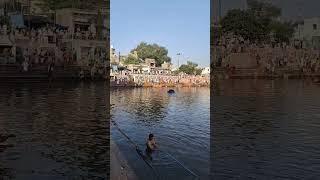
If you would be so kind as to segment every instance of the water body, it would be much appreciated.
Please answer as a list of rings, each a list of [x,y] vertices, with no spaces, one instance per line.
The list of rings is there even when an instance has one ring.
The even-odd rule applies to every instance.
[[[54,83],[51,87],[46,83],[4,83],[0,85],[0,135],[10,134],[15,136],[9,138],[4,142],[0,142],[0,179],[34,179],[106,179],[109,166],[109,122],[106,118],[106,106],[109,100],[106,95],[105,86],[103,83],[88,84],[89,83],[67,83]]]
[[[209,179],[209,164],[210,156],[209,152],[210,142],[210,119],[209,114],[210,92],[210,88],[175,88],[176,94],[167,94],[167,88],[135,88],[133,89],[115,89],[111,91],[111,103],[114,104],[111,113],[112,118],[127,135],[144,150],[147,137],[150,132],[154,134],[162,152],[153,155],[153,159],[151,162],[152,168],[145,163],[128,141],[114,126],[111,126],[111,136],[122,152],[127,159],[130,165],[140,179],[193,179],[193,176],[185,170],[176,162],[163,152],[168,153],[192,171],[199,175],[200,179]]]
[[[299,80],[291,80],[287,81],[281,80],[227,80],[216,84],[214,93],[212,115],[213,116],[211,129],[212,135],[212,165],[211,167],[213,179],[318,179],[320,175],[320,108],[319,104],[320,100],[320,84],[315,84],[309,81]]]

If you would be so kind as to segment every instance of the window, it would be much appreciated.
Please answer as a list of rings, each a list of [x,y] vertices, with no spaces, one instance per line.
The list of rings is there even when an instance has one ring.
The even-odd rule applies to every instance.
[[[317,30],[317,24],[313,24],[313,30]]]

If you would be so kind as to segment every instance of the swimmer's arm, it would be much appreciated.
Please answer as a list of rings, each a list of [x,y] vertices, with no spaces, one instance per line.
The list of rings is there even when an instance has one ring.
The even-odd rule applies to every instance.
[[[155,142],[154,141],[153,145],[155,148],[159,148],[158,144]]]
[[[149,148],[152,150],[155,148],[153,144],[153,142],[152,144],[149,140],[148,143],[147,143]]]

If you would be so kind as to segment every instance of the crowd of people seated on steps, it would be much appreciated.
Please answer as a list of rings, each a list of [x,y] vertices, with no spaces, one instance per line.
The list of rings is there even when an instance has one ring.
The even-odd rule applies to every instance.
[[[270,42],[263,42],[253,41],[247,40],[240,36],[235,35],[230,33],[222,36],[216,43],[217,51],[219,51],[219,55],[217,58],[220,66],[228,68],[235,68],[230,61],[230,54],[235,53],[247,53],[250,57],[255,59],[256,67],[261,69],[266,72],[275,72],[275,70],[280,68],[290,70],[292,71],[297,70],[303,73],[312,73],[319,72],[320,68],[320,50],[318,49],[305,47],[302,43],[298,41],[294,41],[289,43],[285,42],[280,43]]]
[[[90,26],[85,30],[83,29],[81,30],[80,26],[76,26],[73,33],[70,28],[65,28],[58,26],[48,25],[44,27],[36,28],[32,27],[32,28],[27,27],[23,28],[20,28],[10,27],[5,24],[4,24],[0,26],[0,35],[6,35],[10,36],[10,39],[30,39],[32,43],[33,42],[46,43],[55,43],[60,39],[70,39],[93,40],[107,40],[107,33],[105,29],[100,30],[101,34],[99,37],[97,33],[97,28],[93,25],[94,26]]]
[[[19,28],[11,27],[5,24],[0,24],[0,37],[9,39],[12,45],[11,47],[1,48],[0,57],[4,58],[9,57],[15,57],[15,63],[22,66],[22,71],[26,72],[32,70],[33,67],[40,66],[48,66],[53,63],[56,66],[75,65],[79,62],[86,61],[86,63],[81,63],[81,65],[93,66],[91,61],[104,61],[106,58],[106,52],[96,49],[87,53],[83,53],[82,58],[77,58],[76,51],[74,48],[64,46],[61,40],[75,40],[79,39],[84,40],[106,40],[107,35],[105,30],[101,30],[102,35],[98,37],[96,28],[93,24],[86,29],[80,29],[80,26],[76,26],[73,34],[69,29],[59,26],[48,25],[43,27],[38,28],[32,27]],[[19,40],[29,40],[25,43],[18,43]],[[51,43],[51,46],[46,45]]]

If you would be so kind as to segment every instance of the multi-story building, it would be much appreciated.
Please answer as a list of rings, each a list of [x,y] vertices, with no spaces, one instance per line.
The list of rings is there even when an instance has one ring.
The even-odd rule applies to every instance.
[[[118,55],[117,56],[115,48],[111,45],[110,50],[110,64],[119,64],[120,63],[120,59]]]
[[[18,12],[24,14],[38,14],[45,13],[44,9],[42,8],[43,2],[42,0],[2,0],[2,3],[6,3],[8,7],[9,5],[10,7],[8,10],[11,12]],[[1,3],[0,1],[0,5],[2,5]]]
[[[315,17],[313,18],[304,19],[303,22],[303,23],[298,24],[298,25],[295,30],[294,39],[303,41],[304,46],[307,47],[320,48],[320,17]]]
[[[76,53],[77,60],[87,58],[88,54],[93,54],[90,52],[102,51],[107,54],[108,49],[107,45],[109,33],[109,17],[108,13],[102,13],[102,8],[93,9],[91,8],[86,9],[70,8],[63,8],[56,10],[56,19],[55,17],[56,24],[58,24],[68,28],[70,35],[72,36],[64,41],[65,45],[70,47],[70,44]],[[89,35],[92,38],[88,38]]]
[[[147,58],[146,57],[144,64],[150,67],[151,68],[155,68],[156,67],[156,63],[155,59]]]
[[[72,8],[64,8],[56,11],[56,23],[61,25],[64,26],[68,27],[71,32],[76,32],[77,28],[80,28],[81,31],[85,31],[89,29],[91,25],[94,25],[96,29],[100,28],[97,26],[101,26],[102,30],[106,31],[109,27],[109,19],[107,15],[102,13],[97,10],[78,9]]]
[[[210,74],[210,67],[206,67],[202,69],[201,75],[205,76],[209,76]]]

